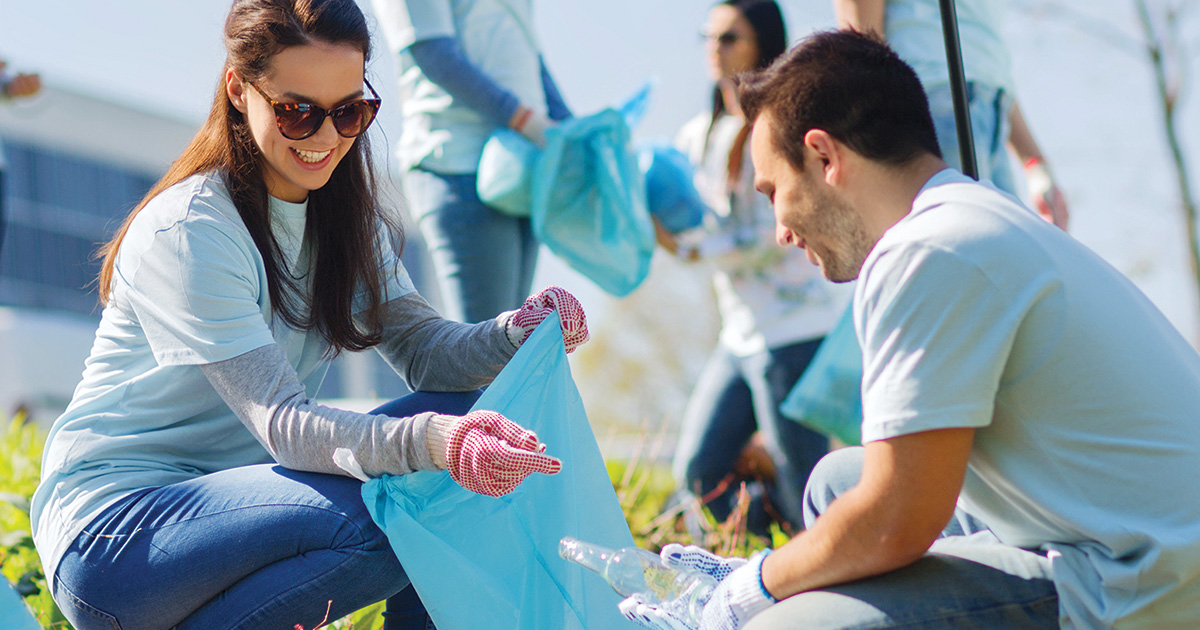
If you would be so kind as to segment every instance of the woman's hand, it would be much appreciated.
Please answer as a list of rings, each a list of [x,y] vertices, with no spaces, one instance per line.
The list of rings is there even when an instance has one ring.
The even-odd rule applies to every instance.
[[[511,492],[532,473],[557,474],[562,468],[561,460],[544,454],[546,446],[538,442],[536,434],[523,428],[497,412],[477,410],[460,417],[448,416],[435,416],[428,429],[429,450],[435,464],[448,470],[455,481],[464,488],[483,495],[498,497]]]
[[[581,305],[576,298],[564,289],[555,286],[551,286],[528,298],[520,309],[515,312],[509,321],[509,339],[518,347],[525,341],[536,327],[542,323],[551,312],[557,311],[560,318],[565,348],[568,354],[589,339],[586,316]]]

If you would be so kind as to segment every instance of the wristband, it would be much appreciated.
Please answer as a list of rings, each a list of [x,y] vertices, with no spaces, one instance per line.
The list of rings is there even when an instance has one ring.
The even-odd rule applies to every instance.
[[[1026,171],[1039,165],[1044,165],[1045,163],[1043,159],[1038,157],[1030,157],[1024,162],[1023,167]]]
[[[517,114],[515,119],[511,126],[512,129],[518,132],[522,130],[532,115],[533,111],[529,108],[520,105],[520,110]]]

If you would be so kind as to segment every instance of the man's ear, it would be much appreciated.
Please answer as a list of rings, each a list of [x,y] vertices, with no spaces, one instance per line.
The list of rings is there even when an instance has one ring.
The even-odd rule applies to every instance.
[[[227,95],[233,107],[243,114],[247,112],[245,89],[245,84],[235,70],[228,68],[225,74],[224,81]]]
[[[813,167],[820,168],[823,177],[829,185],[833,185],[839,182],[844,174],[845,163],[843,151],[844,147],[827,132],[820,129],[811,129],[805,135],[804,140],[805,146],[810,149],[811,164],[806,163],[805,168]]]

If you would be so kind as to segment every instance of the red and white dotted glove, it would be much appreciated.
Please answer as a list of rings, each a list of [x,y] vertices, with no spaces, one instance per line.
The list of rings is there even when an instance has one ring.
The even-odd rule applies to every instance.
[[[443,429],[443,422],[453,417],[439,416],[431,425],[429,438],[431,451],[444,440],[444,464],[455,481],[464,488],[483,495],[498,497],[511,492],[532,473],[557,474],[562,468],[561,460],[544,454],[545,445],[539,443],[535,433],[525,429],[495,411],[477,410],[454,420],[448,429]]]
[[[542,323],[551,312],[556,310],[559,314],[565,347],[567,354],[589,339],[586,317],[582,307],[576,298],[564,289],[556,286],[551,286],[529,297],[520,309],[515,312],[509,321],[507,331],[510,339],[518,348],[526,340],[536,327]]]

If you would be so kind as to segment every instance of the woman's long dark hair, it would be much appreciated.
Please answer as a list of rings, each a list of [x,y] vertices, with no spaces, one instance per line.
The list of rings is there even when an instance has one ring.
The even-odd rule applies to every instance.
[[[353,0],[235,0],[224,27],[227,58],[209,116],[186,150],[131,212],[114,237],[99,250],[103,260],[98,284],[101,300],[107,303],[111,296],[115,260],[122,241],[136,215],[153,197],[194,174],[216,171],[223,177],[238,211],[264,261],[271,304],[275,314],[295,330],[316,330],[329,342],[331,354],[368,348],[380,343],[383,263],[380,259],[380,240],[401,233],[399,226],[379,205],[367,134],[360,135],[333,172],[327,184],[308,195],[305,242],[316,260],[311,270],[289,270],[272,232],[262,155],[254,141],[244,115],[231,105],[224,83],[225,72],[232,67],[245,81],[255,81],[268,74],[273,57],[285,48],[317,42],[358,47],[370,59],[370,33],[363,14]],[[354,324],[354,296],[361,289],[370,297],[363,315],[365,330]],[[311,272],[311,298],[305,295]]]
[[[787,50],[786,26],[780,8],[774,0],[724,0],[714,6],[730,6],[739,10],[754,30],[759,55],[753,70],[761,70],[767,67]],[[726,160],[726,175],[731,191],[740,177],[746,145],[752,127],[745,123],[736,136]],[[721,86],[718,84],[713,86],[711,119],[705,133],[703,153],[707,153],[713,127],[723,114],[728,111]]]
[[[760,70],[765,68],[786,51],[787,45],[786,26],[780,8],[774,0],[724,0],[715,6],[726,5],[738,9],[751,25],[755,33],[759,57],[753,70]],[[723,95],[719,85],[714,85],[712,95],[712,121],[715,122],[726,110]]]

